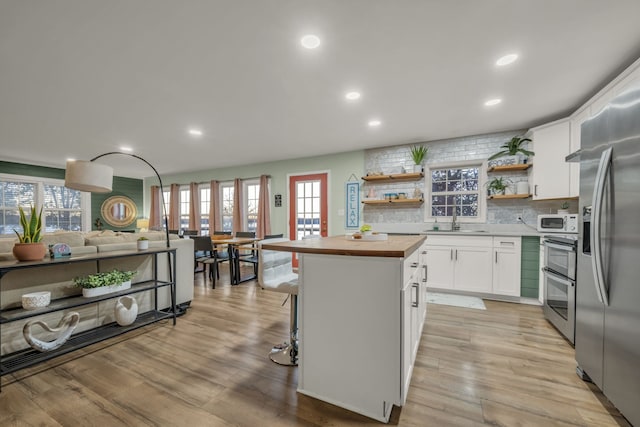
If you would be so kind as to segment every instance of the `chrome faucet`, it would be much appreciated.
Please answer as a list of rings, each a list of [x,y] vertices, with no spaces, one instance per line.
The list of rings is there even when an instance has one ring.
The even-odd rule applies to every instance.
[[[451,229],[452,231],[456,231],[460,230],[460,226],[457,222],[457,209],[455,205],[455,203],[453,207],[452,222]]]

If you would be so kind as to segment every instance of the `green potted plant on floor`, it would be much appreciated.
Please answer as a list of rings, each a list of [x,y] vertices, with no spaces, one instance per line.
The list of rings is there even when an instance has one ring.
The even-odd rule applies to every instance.
[[[131,287],[131,279],[138,271],[122,271],[115,269],[108,272],[101,272],[84,276],[75,277],[73,280],[74,285],[82,288],[83,297],[92,297],[128,289]]]
[[[428,148],[424,146],[413,146],[410,150],[412,159],[413,159],[415,165],[413,171],[416,172],[422,172],[422,164],[425,157],[428,151]]]
[[[29,220],[22,207],[19,207],[19,218],[22,229],[21,233],[14,229],[14,231],[18,237],[19,242],[14,245],[13,250],[14,257],[20,261],[38,261],[43,259],[46,254],[46,247],[41,241],[42,217],[42,206],[39,213],[36,213],[35,207],[31,206]]]

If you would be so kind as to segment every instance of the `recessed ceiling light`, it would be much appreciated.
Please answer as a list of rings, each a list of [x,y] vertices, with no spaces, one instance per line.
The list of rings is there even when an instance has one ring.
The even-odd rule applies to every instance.
[[[495,99],[491,99],[485,102],[484,105],[487,106],[494,106],[501,103],[502,101],[502,100],[497,98]]]
[[[127,152],[132,152],[133,150],[134,149],[128,146],[120,146],[120,150]]]
[[[67,158],[66,161],[76,161],[76,159],[74,158]]]
[[[375,119],[368,121],[368,126],[372,127],[376,127],[381,125],[381,121],[376,119]]]
[[[516,61],[519,55],[515,54],[509,54],[500,58],[496,61],[496,65],[499,66],[503,66],[508,65]]]
[[[348,100],[356,100],[360,98],[361,96],[361,94],[359,92],[353,91],[351,92],[346,93],[345,98]]]
[[[313,49],[317,48],[320,44],[320,38],[315,35],[313,35],[309,34],[311,35],[306,35],[302,37],[301,42],[302,46],[308,49]]]
[[[188,130],[188,133],[192,136],[198,137],[203,135],[203,131],[198,129],[193,128]]]

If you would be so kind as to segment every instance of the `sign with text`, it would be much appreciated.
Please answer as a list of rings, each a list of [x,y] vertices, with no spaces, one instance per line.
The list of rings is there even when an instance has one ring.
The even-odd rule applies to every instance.
[[[355,228],[359,228],[360,193],[359,188],[359,182],[347,182],[345,194],[346,194],[346,229]]]

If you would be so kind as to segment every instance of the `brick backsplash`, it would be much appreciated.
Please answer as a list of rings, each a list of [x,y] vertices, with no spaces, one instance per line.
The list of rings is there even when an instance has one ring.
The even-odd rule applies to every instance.
[[[410,172],[414,164],[410,154],[410,148],[415,145],[424,145],[429,148],[424,164],[434,164],[479,159],[483,160],[499,150],[500,146],[515,136],[524,134],[525,130],[512,131],[426,142],[371,149],[365,151],[365,168],[366,172],[400,173],[404,167]],[[505,200],[488,200],[486,224],[518,224],[517,217],[524,215],[523,219],[528,224],[535,225],[538,214],[553,213],[560,207],[562,201],[533,201],[529,199],[509,199]],[[422,206],[406,207],[366,205],[363,209],[363,222],[382,223],[424,223],[424,212],[429,206],[426,201]],[[362,197],[367,197],[370,188],[374,189],[376,197],[381,198],[385,192],[406,192],[408,197],[412,196],[416,187],[422,191],[425,180],[394,183],[375,183],[364,182],[362,186]],[[500,174],[515,186],[515,182],[528,180],[526,173]],[[577,201],[569,199],[571,212],[577,212]]]

